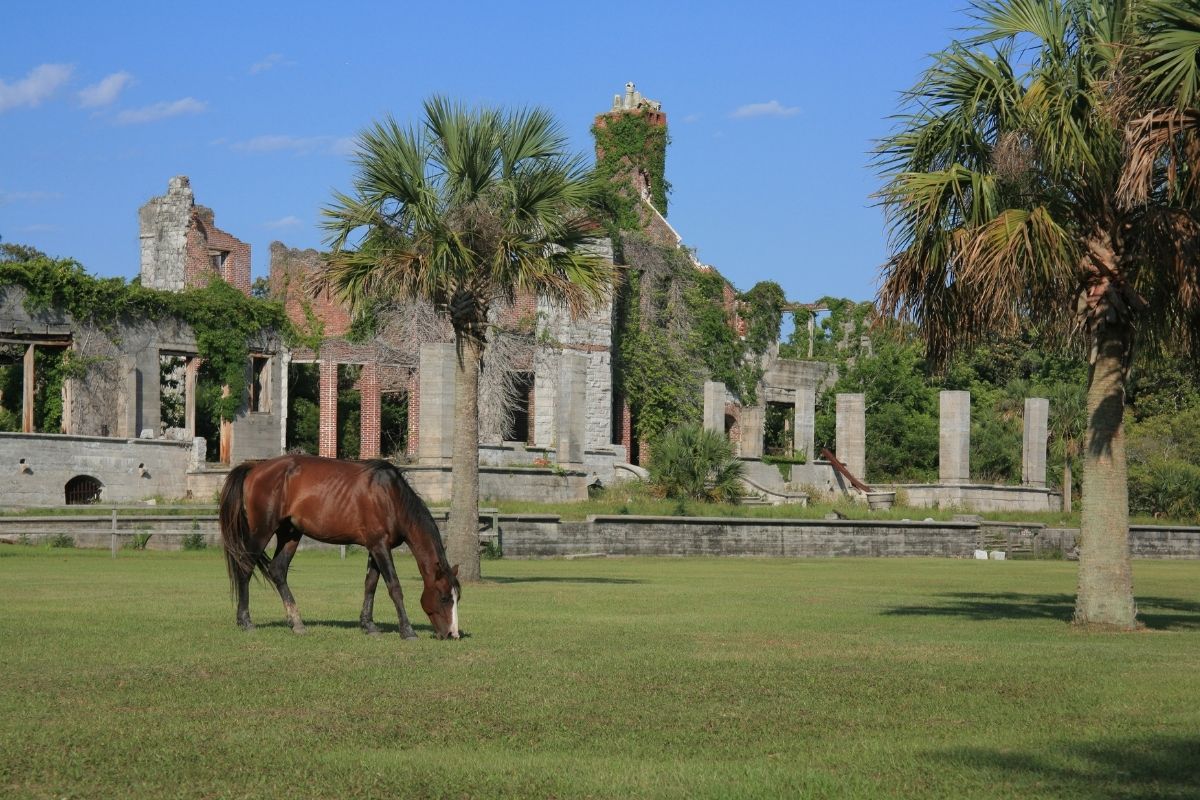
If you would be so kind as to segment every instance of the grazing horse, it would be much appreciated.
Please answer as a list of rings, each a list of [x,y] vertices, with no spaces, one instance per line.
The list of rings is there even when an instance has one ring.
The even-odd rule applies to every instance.
[[[384,461],[352,462],[301,455],[287,455],[263,461],[240,464],[230,472],[221,492],[219,518],[231,587],[237,598],[237,623],[246,630],[253,628],[248,609],[250,579],[256,567],[278,590],[293,631],[301,634],[305,629],[287,582],[289,564],[303,535],[324,542],[343,545],[356,544],[368,549],[368,566],[360,624],[367,633],[379,633],[373,621],[373,601],[381,573],[398,612],[401,635],[407,639],[417,638],[404,608],[403,597],[391,551],[401,543],[409,545],[425,584],[420,601],[439,639],[459,639],[458,606],[461,592],[457,578],[458,566],[449,567],[440,533],[427,507],[394,465]],[[277,540],[275,555],[268,559],[264,551],[273,535]]]

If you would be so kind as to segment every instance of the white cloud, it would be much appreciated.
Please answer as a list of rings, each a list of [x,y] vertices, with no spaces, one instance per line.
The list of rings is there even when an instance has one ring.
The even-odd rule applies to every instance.
[[[32,69],[27,76],[10,84],[0,80],[0,113],[10,109],[22,106],[36,106],[49,97],[70,78],[74,66],[65,64],[43,64]]]
[[[229,148],[238,152],[259,154],[285,152],[297,155],[306,155],[314,153],[323,153],[337,155],[346,155],[353,151],[354,137],[335,137],[326,135],[302,137],[283,134],[269,134],[230,143]]]
[[[773,100],[763,103],[754,103],[743,105],[732,112],[730,116],[734,118],[745,118],[765,116],[780,117],[789,117],[800,113],[801,108],[793,106],[784,106],[777,100]]]
[[[303,224],[302,220],[297,217],[292,215],[288,215],[276,220],[270,221],[263,223],[264,227],[276,229],[290,228],[299,226]]]
[[[248,74],[253,75],[270,70],[277,66],[284,65],[289,65],[293,62],[285,61],[283,55],[278,53],[272,53],[249,67]]]
[[[86,87],[77,93],[78,99],[81,106],[85,108],[92,108],[110,105],[117,99],[122,90],[132,83],[133,78],[130,73],[122,71],[108,75],[96,84]]]
[[[702,114],[694,113],[693,114],[689,114],[683,117],[682,121],[687,124],[691,124],[698,121],[702,118]]]
[[[0,191],[0,205],[19,203],[27,203],[44,202],[61,198],[61,193],[44,191]]]
[[[175,101],[164,101],[140,108],[124,110],[117,114],[116,119],[117,124],[138,124],[151,122],[177,116],[200,113],[207,110],[207,103],[190,97],[186,97]]]

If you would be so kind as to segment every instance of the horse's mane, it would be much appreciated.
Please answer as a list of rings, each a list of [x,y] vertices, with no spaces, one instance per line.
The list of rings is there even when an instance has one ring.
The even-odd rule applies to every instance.
[[[365,462],[364,471],[375,483],[392,489],[397,495],[397,511],[401,514],[407,514],[415,525],[426,532],[432,540],[441,566],[447,575],[451,575],[450,569],[440,531],[426,504],[405,479],[401,470],[394,464],[385,460],[378,459]]]

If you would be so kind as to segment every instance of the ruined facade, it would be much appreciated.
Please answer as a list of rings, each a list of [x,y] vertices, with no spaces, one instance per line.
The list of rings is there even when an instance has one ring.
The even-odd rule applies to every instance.
[[[177,176],[169,180],[167,194],[151,199],[139,209],[139,229],[141,260],[140,277],[143,286],[166,291],[180,291],[186,288],[206,285],[211,276],[216,276],[249,295],[251,266],[250,246],[215,226],[213,209],[195,204],[193,192],[187,176]]]

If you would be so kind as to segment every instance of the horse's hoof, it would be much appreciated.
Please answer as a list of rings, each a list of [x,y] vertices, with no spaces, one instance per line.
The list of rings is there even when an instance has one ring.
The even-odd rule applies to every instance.
[[[249,632],[253,632],[255,629],[255,624],[248,622],[239,623],[239,627],[244,631]]]
[[[409,629],[401,632],[402,638],[406,640],[414,640],[418,638],[416,634],[412,629]]]
[[[300,635],[303,635],[307,633],[307,630],[303,625],[299,625],[292,628],[293,633]]]
[[[373,625],[369,626],[364,626],[363,629],[364,634],[374,636],[380,635],[380,630],[376,626]]]

